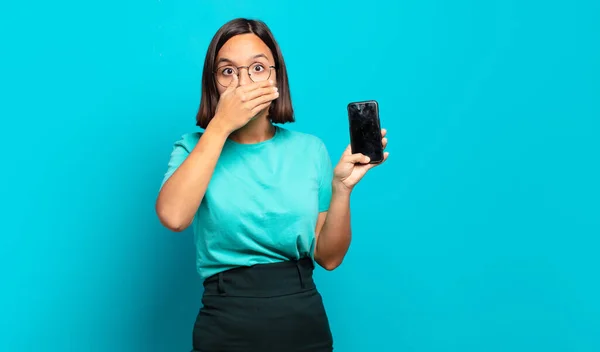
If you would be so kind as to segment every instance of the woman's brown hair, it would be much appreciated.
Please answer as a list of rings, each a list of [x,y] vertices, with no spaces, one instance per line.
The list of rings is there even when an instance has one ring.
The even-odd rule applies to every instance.
[[[259,20],[253,20],[241,18],[237,18],[226,23],[219,29],[210,42],[205,59],[202,77],[201,99],[199,109],[196,117],[197,125],[205,129],[215,114],[217,104],[219,99],[219,95],[216,84],[214,73],[216,69],[216,58],[218,53],[221,48],[228,40],[237,35],[252,33],[259,37],[269,48],[274,56],[277,85],[279,92],[279,98],[274,100],[269,109],[269,118],[274,123],[279,123],[294,122],[294,116],[286,68],[282,53],[272,33],[266,24]]]

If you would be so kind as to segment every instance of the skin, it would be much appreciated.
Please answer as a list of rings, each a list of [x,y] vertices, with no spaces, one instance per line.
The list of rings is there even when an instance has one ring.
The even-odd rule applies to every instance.
[[[239,143],[256,143],[272,138],[275,130],[268,118],[268,108],[273,100],[279,97],[275,86],[276,70],[272,71],[270,81],[252,82],[245,67],[237,71],[239,76],[232,74],[232,82],[227,88],[217,84],[220,97],[216,113],[196,146],[181,165],[165,183],[160,192],[156,204],[156,211],[162,224],[173,231],[183,231],[190,225],[205,193],[225,141],[229,138]],[[351,239],[350,212],[350,197],[353,189],[369,170],[380,164],[369,164],[369,158],[361,154],[352,154],[348,145],[335,168],[332,183],[332,197],[329,210],[318,215],[316,231],[315,261],[326,270],[333,270],[341,264],[348,250]],[[218,67],[229,65],[233,67],[249,66],[258,62],[267,67],[275,63],[273,55],[267,46],[254,34],[245,34],[236,36],[227,41],[217,55]],[[387,145],[386,131],[382,130],[384,149]],[[384,162],[390,153],[385,152]]]

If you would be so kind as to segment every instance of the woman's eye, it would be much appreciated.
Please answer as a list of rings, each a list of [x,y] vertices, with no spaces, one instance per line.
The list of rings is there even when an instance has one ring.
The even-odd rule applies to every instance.
[[[225,68],[221,71],[222,73],[222,74],[226,75],[230,75],[234,73],[233,69],[231,68]]]
[[[260,72],[264,71],[264,66],[263,66],[259,64],[254,66],[254,71],[256,72]]]

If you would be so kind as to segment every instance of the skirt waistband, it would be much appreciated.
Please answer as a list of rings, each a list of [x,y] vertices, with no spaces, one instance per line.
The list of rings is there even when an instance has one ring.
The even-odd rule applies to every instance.
[[[214,275],[208,278],[204,282],[204,295],[209,296],[266,297],[272,297],[292,294],[315,289],[315,284],[313,279],[314,264],[312,258],[301,258],[303,259],[275,263],[261,264],[245,267],[240,267],[228,270]]]

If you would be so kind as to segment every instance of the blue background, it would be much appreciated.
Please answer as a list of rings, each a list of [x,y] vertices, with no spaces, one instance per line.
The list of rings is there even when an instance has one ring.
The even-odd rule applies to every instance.
[[[195,272],[191,232],[171,233],[159,225],[153,205],[174,142],[183,133],[196,130],[194,116],[198,105],[202,62],[209,40],[220,25],[239,15],[263,19],[270,25],[280,43],[288,65],[298,123],[288,127],[317,135],[325,141],[335,161],[348,142],[345,106],[351,100],[378,99],[383,124],[389,131],[389,161],[368,175],[352,195],[354,240],[344,265],[334,272],[317,271],[317,278],[327,306],[338,351],[468,351],[600,351],[600,182],[600,44],[600,2],[510,1],[276,1],[106,0],[102,1],[6,2],[0,12],[2,157],[0,251],[0,351],[189,351],[192,325],[200,304],[201,286]]]

